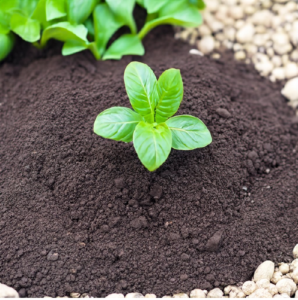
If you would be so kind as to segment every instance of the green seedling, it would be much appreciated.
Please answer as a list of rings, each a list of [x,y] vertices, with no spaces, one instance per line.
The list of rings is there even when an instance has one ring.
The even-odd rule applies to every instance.
[[[154,27],[165,24],[169,24],[187,27],[196,27],[202,23],[202,18],[200,12],[205,6],[203,0],[0,0],[0,60],[4,59],[14,46],[14,35],[18,35],[24,40],[39,48],[44,48],[50,39],[55,39],[63,42],[62,55],[69,55],[89,49],[97,60],[119,59],[124,55],[143,55],[145,50],[141,41]],[[138,32],[133,12],[137,4],[147,10],[147,17],[143,28]],[[112,36],[124,27],[130,31],[111,43]]]
[[[165,161],[169,155],[172,148],[179,150],[191,150],[204,147],[212,142],[212,138],[208,129],[203,122],[199,119],[190,115],[181,115],[172,117],[177,111],[183,98],[183,82],[179,69],[169,69],[162,73],[158,80],[150,67],[142,63],[136,62],[132,62],[126,68],[124,75],[124,80],[127,93],[131,104],[134,110],[124,107],[113,107],[106,110],[99,114],[96,119],[94,125],[94,132],[102,137],[118,141],[122,141],[127,143],[133,141],[134,147],[140,160],[149,171],[153,171],[160,167]]]

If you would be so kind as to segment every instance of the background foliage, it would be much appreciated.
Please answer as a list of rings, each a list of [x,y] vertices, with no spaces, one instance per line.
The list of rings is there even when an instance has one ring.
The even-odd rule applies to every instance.
[[[49,39],[55,39],[63,42],[62,55],[68,55],[88,49],[92,52],[96,59],[119,59],[124,55],[144,55],[144,49],[141,41],[149,31],[159,25],[168,24],[190,27],[198,26],[202,21],[200,11],[206,6],[202,0],[89,0],[0,0],[0,60],[4,59],[13,48],[16,34],[24,40],[33,44],[39,48],[45,48]],[[133,11],[136,5],[143,7],[148,13],[143,28],[138,32],[135,20],[133,16]],[[124,34],[114,41],[111,45],[107,46],[114,33],[124,26],[129,28],[130,33]]]

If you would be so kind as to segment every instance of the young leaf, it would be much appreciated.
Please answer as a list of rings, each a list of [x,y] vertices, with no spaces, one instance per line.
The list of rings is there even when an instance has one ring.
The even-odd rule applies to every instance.
[[[103,3],[105,4],[101,4],[97,5],[93,13],[94,23],[95,39],[96,45],[100,54],[103,55],[104,52],[107,44],[112,35],[121,27],[125,24],[122,21],[115,17],[115,16],[107,4]]]
[[[190,3],[194,5],[200,10],[206,9],[205,8],[206,6],[203,0],[189,0]]]
[[[73,24],[79,24],[84,23],[92,12],[97,2],[97,0],[67,0],[67,9],[68,21]]]
[[[69,55],[80,52],[87,49],[88,47],[86,42],[71,41],[70,39],[70,41],[66,41],[63,46],[62,51],[62,55],[66,56]]]
[[[47,20],[46,15],[46,4],[47,0],[40,0],[37,5],[33,13],[31,18],[37,20],[41,25],[42,29],[46,28],[46,27],[50,26],[50,24]]]
[[[202,17],[200,13],[196,7],[180,1],[171,1],[159,11],[159,18],[151,20],[145,23],[144,27],[142,29],[138,34],[139,38],[143,39],[146,34],[151,30],[157,26],[167,24],[176,25],[186,27],[196,27],[202,23]]]
[[[11,33],[7,34],[0,34],[0,61],[6,57],[11,51],[14,45],[14,41],[15,39],[13,34]]]
[[[132,106],[136,112],[143,116],[148,122],[153,123],[154,121],[154,115],[155,103],[157,96],[156,86],[157,82],[156,77],[151,68],[143,63],[135,62],[131,62],[126,68],[124,74],[124,79],[126,90]]]
[[[131,142],[133,138],[133,134],[136,127],[139,122],[143,121],[143,118],[138,114],[132,110],[128,108],[122,107],[113,107],[106,110],[99,114],[96,119],[94,125],[94,132],[102,137],[118,141]]]
[[[160,9],[169,2],[167,1],[169,0],[144,0],[144,5],[147,10],[148,13],[150,14],[156,12]]]
[[[133,136],[133,140],[134,146],[139,158],[144,166],[150,171],[154,171],[164,163],[168,156],[171,150],[172,138],[171,132],[165,123],[159,124],[157,125],[144,122],[140,122],[136,127]]]
[[[176,69],[168,69],[159,77],[157,86],[158,96],[158,102],[156,108],[155,122],[160,123],[166,121],[169,117],[173,116],[177,111],[183,98],[183,84],[181,75],[180,70]]]
[[[31,18],[32,14],[36,8],[37,4],[38,4],[39,0],[19,0],[18,3],[18,7],[20,12],[24,15]],[[9,2],[10,0],[6,1]]]
[[[67,12],[66,14],[65,1],[63,0],[46,0],[46,20],[48,21],[62,17],[66,16]]]
[[[28,42],[35,42],[39,40],[40,36],[40,23],[36,20],[24,16],[18,13],[14,13],[11,18],[10,22],[11,30],[15,32],[17,34],[23,39]]]
[[[133,34],[136,34],[136,25],[132,14],[135,4],[135,0],[124,0],[126,1],[120,0],[106,0],[107,3],[113,12],[119,20],[121,22],[128,26]]]
[[[181,115],[169,119],[165,122],[171,131],[172,135],[172,148],[179,150],[192,150],[197,148],[201,148],[206,146],[212,142],[212,138],[210,133],[208,129],[203,122],[199,119],[195,117],[188,115]]]
[[[84,42],[88,42],[86,37],[87,35],[87,28],[83,25],[73,25],[68,22],[60,22],[46,28],[43,32],[41,40],[41,46],[44,47],[49,39],[54,38],[61,41],[67,41],[72,40],[70,41]]]

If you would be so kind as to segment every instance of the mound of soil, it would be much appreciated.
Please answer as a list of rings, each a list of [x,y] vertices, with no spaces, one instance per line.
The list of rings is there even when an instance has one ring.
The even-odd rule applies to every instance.
[[[0,91],[1,95],[0,118],[0,159],[0,282],[14,287],[24,296],[36,297],[49,296],[62,296],[70,292],[86,292],[93,296],[104,296],[113,292],[151,292],[160,295],[200,288],[204,289],[231,284],[248,279],[259,263],[267,259],[277,261],[291,259],[291,252],[297,241],[298,188],[297,184],[298,166],[298,126],[293,110],[286,105],[278,86],[259,76],[252,67],[234,62],[230,54],[226,54],[218,61],[188,54],[189,46],[172,38],[173,33],[167,29],[165,33],[157,30],[146,39],[147,54],[143,58],[127,57],[120,61],[96,62],[88,52],[64,58],[59,54],[32,56],[31,61],[20,59],[4,63],[0,69]],[[132,145],[103,139],[93,133],[93,123],[98,113],[112,106],[130,106],[124,87],[123,74],[126,65],[133,60],[139,60],[150,65],[158,76],[166,69],[173,67],[181,69],[185,88],[184,100],[177,114],[191,114],[202,119],[211,131],[214,141],[209,147],[192,151],[172,151],[166,163],[155,172],[149,173],[139,161]]]

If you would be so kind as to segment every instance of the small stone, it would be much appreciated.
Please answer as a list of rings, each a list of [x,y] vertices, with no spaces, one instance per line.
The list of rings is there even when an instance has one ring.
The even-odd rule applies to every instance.
[[[214,288],[216,289],[212,289],[207,295],[207,298],[223,298],[223,294],[222,290],[218,289],[220,288]]]
[[[170,296],[166,295],[161,298],[173,298]]]
[[[298,269],[298,259],[294,259],[291,264],[291,266],[293,269],[294,271],[294,269]]]
[[[218,60],[216,59],[220,59],[220,57],[221,57],[219,53],[214,53],[213,55],[212,53],[212,58]]]
[[[231,7],[229,11],[229,15],[234,19],[239,20],[237,19],[242,19],[244,15],[243,8],[240,6],[234,6],[232,7]]]
[[[246,296],[246,295],[240,288],[233,286],[232,286],[229,292],[229,298],[245,298]]]
[[[271,61],[275,67],[280,67],[282,65],[282,61],[280,57],[281,56],[273,56],[271,60]]]
[[[247,295],[251,295],[257,288],[256,284],[252,281],[246,281],[243,285],[242,287],[242,291]]]
[[[259,289],[258,289],[253,293],[249,296],[246,298],[272,298],[272,296],[267,289],[261,288]]]
[[[274,272],[272,277],[271,280],[272,283],[275,284],[280,280],[282,279],[282,273],[279,271],[275,271],[277,272]]]
[[[291,44],[290,43],[282,44],[278,44],[274,43],[274,48],[275,52],[279,54],[279,55],[283,55],[287,53],[291,52],[291,51],[293,48]]]
[[[215,44],[214,38],[211,36],[204,36],[198,43],[198,49],[204,54],[208,54],[212,52],[214,50]]]
[[[278,290],[276,286],[275,285],[270,283],[269,287],[267,288],[270,294],[273,296],[276,294],[278,294]]]
[[[215,33],[220,31],[223,30],[224,27],[222,22],[215,20],[211,21],[213,22],[208,23],[209,26],[212,32]]]
[[[124,295],[120,293],[114,293],[110,294],[104,298],[111,298],[115,299],[118,298],[116,299],[123,298],[124,298]]]
[[[134,298],[144,298],[144,296],[140,293],[129,293],[124,297],[129,299]]]
[[[261,74],[263,76],[268,76],[270,74],[274,67],[272,63],[269,61],[264,61],[266,62],[258,63],[256,64],[255,67]]]
[[[285,78],[285,69],[281,67],[280,67],[273,69],[272,74],[277,80],[284,80]]]
[[[296,291],[295,296],[295,298],[298,298],[298,291]]]
[[[262,25],[268,27],[270,27],[272,22],[273,16],[273,14],[268,10],[259,10],[253,15],[252,20],[253,24],[258,25]]]
[[[280,267],[279,265],[279,270],[283,275],[289,273],[290,268],[288,264],[284,263],[281,263]]]
[[[173,298],[189,298],[187,294],[183,293],[177,293],[179,294],[175,294],[174,293]]]
[[[50,251],[47,256],[47,260],[52,261],[57,261],[59,257],[59,254],[54,252],[55,251]]]
[[[0,282],[0,298],[19,298],[19,295],[17,291],[10,287],[4,284],[1,284]]]
[[[273,275],[274,271],[274,263],[271,261],[266,261],[259,265],[254,274],[254,281],[257,281],[262,279],[266,279],[270,280]]]
[[[277,294],[272,298],[290,298],[290,296],[284,293],[282,294]]]
[[[81,294],[80,298],[90,298],[90,296],[86,293],[82,293],[84,294]]]
[[[279,280],[276,285],[277,288],[279,293],[281,294],[284,293],[288,294],[290,296],[294,295],[297,289],[296,285],[293,280],[292,280],[288,278],[284,278],[280,280]]]
[[[238,42],[243,43],[248,43],[252,41],[253,37],[255,32],[254,27],[251,23],[248,23],[243,26],[243,27],[239,29],[236,35],[236,38]]]
[[[222,231],[218,231],[211,237],[210,237],[206,244],[206,251],[215,252],[220,248],[222,237],[223,232]],[[219,108],[216,111],[219,115],[225,118],[227,118],[231,115],[230,114],[227,110]]]
[[[236,60],[244,60],[246,57],[246,55],[244,51],[239,51],[235,53],[234,56]]]
[[[270,283],[269,279],[262,279],[256,282],[257,288],[269,288],[270,284]]]
[[[298,284],[298,269],[296,269],[291,273],[291,277],[296,284]]]
[[[155,294],[147,294],[146,293],[145,298],[157,298]]]
[[[211,33],[212,33],[210,29],[206,24],[202,24],[202,25],[198,27],[198,30],[201,36],[204,36],[211,35]]]
[[[191,291],[190,294],[190,298],[206,298],[207,292],[207,291],[199,289],[195,289]]]
[[[236,32],[235,28],[231,27],[225,27],[224,30],[224,34],[227,39],[231,41],[234,41],[236,36]]]
[[[297,77],[288,81],[285,86],[282,90],[281,92],[283,96],[287,98],[290,101],[298,101],[298,77]]]
[[[298,76],[298,66],[297,64],[293,62],[290,62],[286,64],[285,69],[285,75],[288,79]]]
[[[189,54],[194,55],[204,56],[204,54],[198,50],[196,49],[191,49],[189,52]]]
[[[80,297],[80,293],[70,293],[70,297],[73,298],[79,298]]]

